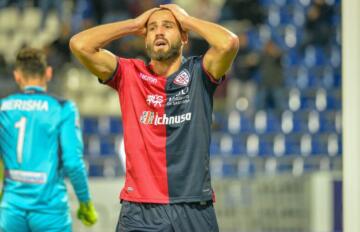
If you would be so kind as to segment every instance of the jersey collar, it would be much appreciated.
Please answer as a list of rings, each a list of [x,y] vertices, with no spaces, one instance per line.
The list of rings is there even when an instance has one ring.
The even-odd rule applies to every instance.
[[[24,92],[27,93],[43,92],[45,92],[46,91],[44,87],[36,86],[27,86],[24,88]]]

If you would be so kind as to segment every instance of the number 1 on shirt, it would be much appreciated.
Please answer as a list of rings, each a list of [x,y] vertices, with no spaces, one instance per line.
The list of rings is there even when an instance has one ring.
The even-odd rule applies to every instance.
[[[26,119],[25,117],[21,117],[21,119],[17,122],[15,124],[15,128],[18,128],[19,130],[18,134],[17,147],[17,159],[18,163],[22,163],[23,148],[25,132],[26,124]]]

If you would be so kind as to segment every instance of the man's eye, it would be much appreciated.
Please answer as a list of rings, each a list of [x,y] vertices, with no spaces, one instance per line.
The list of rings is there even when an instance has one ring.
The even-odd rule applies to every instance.
[[[152,31],[156,28],[154,27],[148,27],[150,28],[147,30]]]

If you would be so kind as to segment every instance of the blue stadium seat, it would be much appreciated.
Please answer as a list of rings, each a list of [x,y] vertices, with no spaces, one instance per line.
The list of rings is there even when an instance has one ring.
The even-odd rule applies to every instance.
[[[306,114],[303,112],[298,112],[293,114],[293,128],[291,132],[297,133],[301,133],[302,132],[307,131],[307,121]]]
[[[280,119],[278,117],[274,112],[270,111],[257,111],[255,115],[255,129],[257,133],[268,133],[279,132],[281,129],[280,123]]]
[[[241,113],[238,111],[233,111],[229,113],[227,123],[227,132],[228,132],[235,135],[241,133],[250,133],[254,131],[254,127],[252,119],[249,115],[242,113]]]
[[[284,155],[299,155],[300,153],[300,139],[298,135],[287,135],[285,138],[285,151]]]
[[[325,111],[321,113],[320,114],[320,127],[319,129],[321,133],[329,133],[336,132],[336,115],[335,111]]]
[[[252,157],[254,156],[258,156],[259,154],[260,149],[260,145],[259,136],[256,134],[249,134],[246,139],[246,153],[247,155]]]
[[[99,135],[91,135],[89,136],[84,136],[84,141],[85,145],[84,150],[85,154],[87,154],[91,156],[99,156],[100,154],[100,140],[98,136]]]
[[[291,74],[292,72],[293,74],[293,69],[289,68],[284,71],[285,81],[285,88],[290,88],[288,89],[296,87],[296,77]]]
[[[280,8],[274,5],[270,5],[268,9],[268,15],[267,22],[268,22],[270,27],[275,28],[277,28],[280,24]]]
[[[222,176],[225,177],[237,177],[238,173],[238,171],[237,164],[230,162],[228,162],[224,161],[222,167]]]
[[[229,134],[223,134],[212,144],[210,148],[212,153],[216,156],[216,151],[218,155],[227,156],[237,156],[246,154],[246,136],[233,135]]]
[[[214,112],[212,115],[212,129],[213,131],[222,132],[226,132],[227,130],[227,116],[226,116],[222,113],[218,112]]]
[[[307,68],[304,66],[300,66],[297,70],[296,75],[296,79],[297,87],[300,89],[304,89],[308,87],[309,85],[309,79],[308,68]]]
[[[313,68],[311,67],[325,65],[328,61],[327,62],[327,57],[323,49],[323,48],[311,45],[307,47],[305,51],[305,56],[303,62],[308,68]]]
[[[332,42],[335,44],[331,46],[330,55],[328,58],[332,67],[339,69],[341,65],[341,55],[342,57],[341,50],[341,46],[337,44],[336,38],[333,39],[336,41]]]
[[[281,118],[273,112],[268,112],[267,117],[267,133],[277,133],[281,131]]]
[[[327,142],[328,141],[324,140],[323,136],[312,136],[312,148],[311,155],[326,155],[328,154],[327,147]]]
[[[273,0],[259,0],[259,3],[262,5],[267,7],[273,4]]]
[[[115,148],[116,150],[115,144],[114,137],[110,136],[102,136],[100,140],[100,155],[103,156],[109,156],[117,154]]]
[[[246,153],[246,149],[245,142],[246,138],[243,138],[243,136],[236,135],[232,135],[228,133],[214,133],[211,140],[210,147],[210,155],[215,157],[216,156],[220,156],[220,155],[225,157],[228,156],[235,156],[242,155]]]
[[[280,25],[285,25],[285,26],[291,23],[292,21],[292,12],[290,8],[288,7],[281,7],[280,10]]]
[[[111,117],[110,120],[110,131],[108,131],[112,134],[118,135],[123,133],[123,131],[122,120],[118,117]]]
[[[298,53],[296,49],[288,49],[286,53],[285,53],[283,57],[284,61],[283,63],[285,66],[286,67],[297,66],[302,59],[303,59],[300,53]]]
[[[231,155],[232,153],[234,141],[233,143],[233,137],[229,134],[223,134],[220,139],[220,151],[221,155]]]
[[[300,101],[301,102],[300,107],[301,110],[309,110],[314,109],[316,108],[315,97],[315,93],[312,91],[303,91],[305,92],[301,94]]]
[[[297,88],[291,88],[288,92],[288,106],[291,111],[295,112],[299,110],[301,105],[301,100],[300,95],[301,97],[300,90]],[[284,113],[288,112],[286,111],[284,111]],[[285,115],[287,115],[286,114],[282,114]]]
[[[272,136],[268,135],[264,134],[266,135],[260,136],[259,145],[259,156],[272,156],[274,155],[273,144],[273,140]]]
[[[341,87],[341,71],[339,68],[335,68],[330,65],[329,65],[325,67],[324,67],[322,75],[322,84],[327,90],[338,89]]]
[[[292,16],[293,14],[292,22],[291,22],[299,31],[300,32],[299,35],[301,39],[304,23],[305,23],[306,15],[305,13],[304,15],[304,7],[300,4],[299,4],[297,0],[294,1],[297,2],[292,5],[293,9]]]
[[[340,110],[342,105],[341,94],[340,90],[335,90],[333,91],[328,91],[327,98],[327,109],[330,110]]]
[[[308,132],[312,134],[315,134],[319,132],[320,128],[320,119],[319,112],[313,109],[307,113],[307,130],[303,132]]]
[[[339,89],[339,87],[340,89],[342,85],[342,81],[341,70],[335,70],[334,79],[334,87]]]
[[[310,5],[311,1],[310,0],[306,1],[302,0],[297,0],[299,5],[303,6],[304,8],[304,14],[306,14],[305,7],[308,7]]]
[[[288,156],[299,155],[300,153],[300,136],[297,134],[292,133],[292,134],[287,135],[283,134],[277,134],[277,135],[273,137],[272,150],[272,154],[278,157],[283,156]]]
[[[85,156],[89,155],[90,154],[89,147],[88,136],[83,136],[84,149],[83,154]]]
[[[212,136],[212,137],[210,145],[210,156],[215,156],[220,155],[220,142],[219,137],[215,136]]]
[[[328,153],[327,149],[327,145],[326,140],[322,137],[324,136],[312,136],[308,134],[304,134],[301,138],[300,146],[301,154],[304,156],[308,156],[325,155]]]
[[[247,154],[246,153],[246,135],[241,135],[239,136],[234,136],[233,139],[232,155],[236,156],[241,155]]]
[[[248,46],[252,49],[256,50],[260,50],[262,48],[262,44],[261,42],[259,33],[257,29],[251,29],[247,31],[246,34],[248,38]]]
[[[88,169],[89,176],[94,177],[102,177],[103,175],[104,168],[103,165],[95,164],[90,164],[89,167],[89,171]]]
[[[333,133],[329,133],[327,139],[327,151],[329,156],[337,156],[342,155],[342,141],[341,134]]]
[[[82,120],[82,129],[83,133],[87,135],[96,134],[99,132],[98,127],[98,118],[96,117],[84,117]]]

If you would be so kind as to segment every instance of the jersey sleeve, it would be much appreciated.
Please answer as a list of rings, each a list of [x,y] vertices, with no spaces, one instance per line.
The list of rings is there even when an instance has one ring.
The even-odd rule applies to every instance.
[[[119,90],[121,82],[122,79],[125,78],[124,72],[128,69],[133,67],[131,60],[132,59],[128,59],[117,57],[117,65],[115,70],[113,74],[109,79],[105,81],[99,80],[100,83],[107,85],[116,90]]]
[[[79,201],[86,202],[90,200],[90,195],[88,186],[87,175],[83,158],[83,144],[81,130],[80,131],[79,115],[78,111],[74,103],[68,101],[63,105],[62,116],[63,116],[62,121],[60,132],[60,142],[62,154],[62,160],[65,173],[69,178]]]
[[[205,68],[203,62],[203,56],[201,57],[197,57],[195,62],[198,62],[201,69],[202,77],[202,79],[205,85],[206,89],[211,91],[215,91],[218,85],[219,86],[225,79],[225,75],[218,80],[215,79]]]

